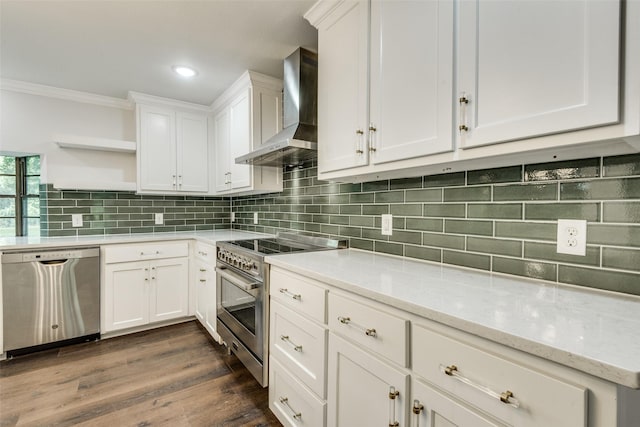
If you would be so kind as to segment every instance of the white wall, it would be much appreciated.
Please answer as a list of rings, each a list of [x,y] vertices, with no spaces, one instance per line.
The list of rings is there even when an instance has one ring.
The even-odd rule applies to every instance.
[[[54,183],[58,181],[74,182],[79,180],[100,181],[125,181],[136,182],[135,155],[130,154],[60,148],[52,139],[52,134],[69,134],[132,141],[136,141],[135,111],[113,107],[102,106],[5,90],[0,90],[0,153],[43,154],[41,182],[46,183]]]

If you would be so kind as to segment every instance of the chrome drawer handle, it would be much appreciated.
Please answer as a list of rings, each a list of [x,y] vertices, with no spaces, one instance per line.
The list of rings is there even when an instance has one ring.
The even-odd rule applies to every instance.
[[[280,338],[281,340],[290,344],[291,346],[292,344],[293,349],[298,352],[302,352],[302,348],[304,348],[300,345],[297,345],[293,342],[290,340],[289,336],[283,335],[281,335]]]
[[[290,297],[295,300],[301,300],[301,294],[295,294],[287,290],[289,289],[285,288],[279,288],[279,292]]]
[[[366,335],[375,338],[377,337],[377,334],[376,329],[372,328],[367,328],[354,322],[348,317],[338,316],[338,320],[343,324],[352,326],[363,331]]]
[[[298,412],[293,409],[290,405],[287,397],[280,397],[279,400],[282,404],[286,405],[293,415],[293,418],[297,420],[301,420],[302,416],[301,412]]]
[[[198,281],[202,282],[206,282],[208,280],[204,279],[201,279]]]
[[[520,405],[519,400],[515,398],[513,393],[509,390],[499,393],[464,376],[460,374],[456,365],[452,365],[446,366],[440,365],[440,369],[443,373],[476,389],[503,403],[518,409]]]

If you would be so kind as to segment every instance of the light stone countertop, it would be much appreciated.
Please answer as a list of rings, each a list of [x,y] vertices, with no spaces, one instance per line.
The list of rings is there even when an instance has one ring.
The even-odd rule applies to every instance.
[[[331,285],[496,342],[631,388],[640,388],[640,298],[636,297],[480,271],[351,249],[280,255],[265,258],[270,264],[290,270]]]
[[[0,252],[20,250],[34,250],[46,248],[65,247],[94,246],[127,243],[141,243],[157,241],[185,240],[192,239],[212,244],[218,241],[238,240],[272,236],[267,234],[234,230],[210,230],[208,231],[182,232],[168,232],[112,235],[61,237],[43,237],[35,236],[13,237],[0,237]]]

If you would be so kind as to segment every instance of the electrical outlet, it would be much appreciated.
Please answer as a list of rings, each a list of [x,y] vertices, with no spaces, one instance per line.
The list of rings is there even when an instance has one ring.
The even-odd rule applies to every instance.
[[[163,213],[155,213],[155,224],[158,225],[162,225],[163,223]]]
[[[230,215],[230,220],[231,222],[235,222],[235,212],[231,212]]]
[[[584,220],[568,220],[558,219],[557,238],[557,253],[585,256],[586,254],[586,240],[587,222]]]
[[[258,214],[256,211],[254,214],[253,222],[254,224],[258,224]]]
[[[83,225],[83,219],[82,214],[72,214],[72,226],[75,227],[82,227]]]
[[[392,235],[392,226],[393,222],[391,214],[385,214],[381,215],[381,234],[384,235]]]

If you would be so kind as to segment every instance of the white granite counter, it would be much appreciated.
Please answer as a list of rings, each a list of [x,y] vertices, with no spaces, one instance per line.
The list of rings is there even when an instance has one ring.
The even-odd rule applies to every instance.
[[[640,298],[490,273],[356,250],[355,249],[280,255],[266,258],[270,263],[412,313],[590,374],[627,387],[640,388]]]
[[[236,230],[213,230],[209,231],[183,232],[169,232],[113,235],[87,236],[63,237],[42,237],[36,236],[14,237],[0,237],[0,251],[27,250],[45,248],[80,246],[96,246],[109,244],[132,243],[140,243],[154,241],[163,241],[193,239],[213,244],[217,241],[244,239],[269,236],[263,233],[248,232]]]

